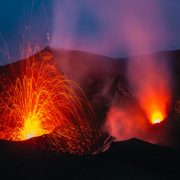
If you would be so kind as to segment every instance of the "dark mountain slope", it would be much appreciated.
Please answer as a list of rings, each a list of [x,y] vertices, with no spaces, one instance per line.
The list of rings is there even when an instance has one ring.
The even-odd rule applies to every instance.
[[[115,142],[103,153],[92,155],[77,156],[66,154],[59,154],[45,150],[40,148],[44,137],[36,138],[21,142],[0,141],[0,174],[2,179],[76,179],[156,179],[180,179],[179,169],[180,159],[180,150],[177,148],[168,148],[152,144],[135,139],[121,142]],[[127,59],[115,59],[93,54],[76,51],[55,50],[45,49],[40,54],[51,53],[55,56],[59,69],[68,77],[78,82],[90,101],[99,120],[103,122],[107,112],[112,102],[117,95],[121,98],[129,100],[133,99],[132,95],[127,90],[126,69]],[[173,108],[179,100],[180,94],[179,87],[180,51],[175,51],[171,52],[160,52],[168,55],[171,66],[175,85],[174,94],[174,101],[169,119],[173,119],[172,123],[165,123],[151,131],[155,132],[162,128],[171,127],[168,132],[171,136],[170,141],[175,141],[174,144],[179,145],[180,139],[179,135],[180,125],[180,116],[178,108]],[[0,67],[0,73],[15,79],[21,72],[21,66],[19,62]],[[36,56],[40,56],[39,52]]]
[[[117,179],[121,178],[128,179],[171,179],[174,177],[180,177],[179,173],[180,153],[179,149],[169,149],[134,139],[122,142],[115,143],[104,153],[86,156],[78,156],[59,154],[38,149],[33,149],[27,144],[31,141],[17,142],[12,142],[0,141],[0,166],[1,178],[6,179],[10,178],[17,179],[52,179],[56,178],[71,179]]]

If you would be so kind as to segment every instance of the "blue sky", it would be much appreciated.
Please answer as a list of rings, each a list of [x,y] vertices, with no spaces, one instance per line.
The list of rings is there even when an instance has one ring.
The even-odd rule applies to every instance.
[[[41,48],[42,48],[48,45],[47,37],[47,33],[50,33],[50,37],[53,39],[51,44],[61,48],[78,49],[102,54],[117,57],[125,56],[128,55],[126,47],[124,43],[118,42],[125,37],[121,33],[121,22],[118,28],[118,31],[112,28],[116,27],[111,22],[116,23],[119,19],[119,13],[125,2],[130,1],[129,6],[136,9],[138,5],[140,8],[142,0],[113,0],[111,1],[105,0],[100,1],[94,0],[29,0],[1,0],[0,13],[0,47],[2,52],[0,56],[1,60],[1,64],[6,64],[7,54],[12,58],[16,59],[20,58],[20,45],[29,40],[34,43],[39,43]],[[176,49],[180,48],[180,0],[159,0],[158,3],[158,7],[163,18],[163,27],[168,35],[168,40],[163,46],[156,42],[157,46],[155,45],[154,51],[170,49]],[[153,2],[151,1],[157,2],[156,0],[148,0],[142,2]],[[114,37],[112,35],[118,35],[119,39]],[[142,12],[141,16],[145,15]],[[148,18],[154,18],[153,16]],[[161,41],[160,37],[158,41]],[[141,14],[141,9],[139,9]]]
[[[2,51],[0,56],[1,58],[1,64],[6,63],[6,51],[10,56],[11,58],[15,59],[20,58],[20,46],[25,43],[31,38],[33,42],[39,42],[42,46],[46,46],[46,33],[52,29],[52,15],[53,5],[51,0],[25,0],[1,0],[0,13],[0,47]]]

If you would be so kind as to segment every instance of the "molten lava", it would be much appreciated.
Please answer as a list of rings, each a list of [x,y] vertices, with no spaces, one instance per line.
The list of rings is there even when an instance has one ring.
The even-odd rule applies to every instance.
[[[32,115],[30,114],[24,121],[24,125],[21,130],[20,133],[20,138],[21,140],[25,140],[33,137],[40,136],[44,134],[48,134],[52,132],[44,129],[43,128],[41,124],[41,120],[37,117],[35,116],[37,115]]]
[[[167,110],[169,106],[169,102],[170,100],[169,96],[168,91],[164,89],[164,91],[162,92],[155,90],[151,92],[149,90],[149,94],[145,96],[146,98],[143,102],[143,107],[149,120],[151,124],[155,124],[160,123],[166,118],[168,112],[167,111]]]
[[[164,119],[163,114],[161,113],[162,112],[156,111],[152,113],[151,122],[152,124],[156,124],[162,122]]]
[[[85,96],[80,88],[73,82],[64,78],[64,76],[57,70],[54,58],[50,52],[46,52],[44,53],[40,53],[22,62],[20,72],[16,77],[14,74],[14,78],[1,77],[0,86],[0,109],[1,107],[0,116],[0,138],[8,140],[19,141],[46,134],[50,134],[48,136],[49,147],[58,151],[74,153],[80,154],[92,151],[91,146],[96,143],[98,138],[101,136],[100,131],[99,124],[95,122],[92,110]]]

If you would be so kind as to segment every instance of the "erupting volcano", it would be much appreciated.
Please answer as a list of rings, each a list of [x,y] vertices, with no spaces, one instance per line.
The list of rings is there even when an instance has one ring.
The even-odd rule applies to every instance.
[[[48,142],[50,147],[59,151],[74,153],[78,153],[78,154],[90,152],[93,149],[89,148],[96,142],[100,135],[99,125],[95,120],[91,107],[82,91],[75,82],[68,80],[57,70],[54,58],[50,52],[46,51],[26,59],[21,62],[21,70],[19,74],[13,72],[16,72],[11,69],[11,74],[13,78],[3,77],[1,79],[0,104],[1,108],[0,117],[0,138],[8,140],[19,141],[25,140],[30,138],[48,134]]]

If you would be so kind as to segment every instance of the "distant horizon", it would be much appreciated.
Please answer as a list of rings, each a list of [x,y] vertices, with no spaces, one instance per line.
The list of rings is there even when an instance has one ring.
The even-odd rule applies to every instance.
[[[47,46],[43,48],[38,51],[39,52],[34,53],[28,57],[30,57],[33,56],[38,53],[43,51],[48,48],[49,49],[53,51],[54,49],[55,51],[58,50],[70,51],[75,51],[81,53],[86,53],[94,55],[101,56],[109,58],[118,59],[129,59],[133,57],[142,56],[150,56],[154,54],[166,52],[171,52],[180,51],[180,48],[176,49],[162,50],[151,52],[139,54],[136,54],[132,56],[128,56],[116,57],[106,55],[94,52],[86,51],[76,49],[72,49],[62,48],[64,47],[60,48],[52,48],[49,46]],[[20,59],[16,58],[18,59],[13,59],[5,61],[8,62],[4,64],[0,64],[1,67],[7,65],[12,64],[10,63],[15,63],[25,59],[27,58],[18,58]]]

